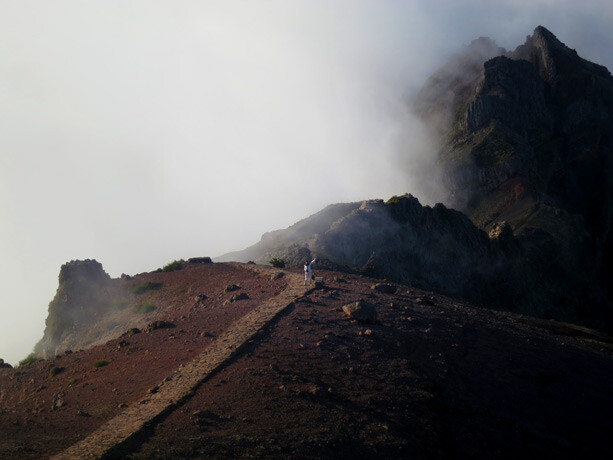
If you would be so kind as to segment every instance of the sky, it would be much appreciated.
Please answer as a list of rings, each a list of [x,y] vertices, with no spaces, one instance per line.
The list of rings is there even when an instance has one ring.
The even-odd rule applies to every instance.
[[[55,294],[60,266],[70,260],[96,258],[112,277],[154,270],[176,259],[219,255],[255,244],[265,232],[286,227],[332,203],[378,198],[411,192],[427,205],[441,199],[437,185],[420,182],[434,152],[421,124],[411,114],[406,101],[446,59],[479,36],[488,36],[507,49],[515,49],[540,23],[583,57],[613,69],[613,3],[606,0],[503,0],[498,2],[449,0],[335,0],[217,1],[103,0],[93,1],[0,0],[0,357],[14,364],[28,355],[43,333],[48,304]]]

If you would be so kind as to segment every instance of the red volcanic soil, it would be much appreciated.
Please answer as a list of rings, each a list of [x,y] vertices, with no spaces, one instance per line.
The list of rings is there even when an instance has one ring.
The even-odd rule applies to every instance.
[[[175,326],[118,338],[103,345],[41,361],[14,369],[0,369],[0,458],[40,458],[63,450],[92,431],[102,423],[121,412],[124,406],[135,402],[181,365],[192,360],[232,323],[264,300],[276,295],[284,289],[286,284],[284,279],[274,280],[248,269],[229,264],[204,264],[189,266],[182,270],[166,273],[153,273],[137,275],[130,281],[120,280],[128,287],[149,281],[162,283],[161,289],[141,294],[140,302],[153,301],[159,308],[148,316],[148,322],[162,320],[170,322]],[[226,303],[234,295],[241,292],[248,293],[249,299]],[[229,284],[240,285],[241,289],[230,292],[224,291]],[[108,360],[108,365],[96,368],[94,363],[99,360]],[[198,303],[194,297],[204,293],[208,298]],[[51,366],[60,371],[53,376]],[[126,330],[134,325],[128,324]]]
[[[202,383],[190,398],[115,451],[110,458],[226,458],[362,459],[383,458],[604,458],[609,455],[613,399],[613,348],[611,338],[576,326],[476,308],[462,302],[398,285],[393,295],[370,289],[378,280],[320,270],[325,286],[308,291],[255,337],[228,364]],[[176,327],[113,340],[102,346],[16,369],[0,369],[0,458],[42,458],[63,450],[121,411],[121,404],[133,404],[180,365],[192,359],[237,318],[284,288],[285,278],[272,281],[270,275],[258,274],[238,265],[214,264],[174,272],[142,275],[142,279],[163,281],[160,291],[173,306],[163,313]],[[366,325],[346,317],[341,306],[360,299],[376,305],[379,322]],[[223,305],[232,293],[223,292],[230,283],[240,284],[251,299]],[[204,306],[194,309],[193,295],[200,293],[210,295]],[[50,378],[48,367],[51,363],[66,370]],[[192,286],[192,294],[177,302],[177,293]],[[96,359],[108,359],[109,365],[96,369],[93,364]],[[64,405],[52,409],[59,393]],[[118,349],[121,339],[130,343]]]

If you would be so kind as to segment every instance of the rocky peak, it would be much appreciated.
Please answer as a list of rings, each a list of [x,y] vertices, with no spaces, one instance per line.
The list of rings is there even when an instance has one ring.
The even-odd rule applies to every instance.
[[[552,84],[559,75],[568,75],[582,70],[596,73],[602,76],[610,75],[609,71],[603,66],[588,61],[579,57],[576,51],[568,47],[557,38],[554,34],[544,27],[539,25],[534,31],[533,35],[527,37],[525,43],[516,48],[509,56],[513,59],[523,59],[533,64],[544,81]]]
[[[103,283],[110,280],[110,276],[104,271],[102,264],[93,259],[87,259],[85,260],[73,260],[61,266],[59,276],[59,283],[68,284]]]
[[[86,329],[93,316],[99,311],[106,310],[108,306],[106,293],[112,282],[111,278],[104,270],[102,265],[95,260],[73,260],[61,266],[59,277],[59,284],[54,298],[49,304],[49,311],[43,338],[35,350],[36,354],[48,357],[69,348],[77,330]]]

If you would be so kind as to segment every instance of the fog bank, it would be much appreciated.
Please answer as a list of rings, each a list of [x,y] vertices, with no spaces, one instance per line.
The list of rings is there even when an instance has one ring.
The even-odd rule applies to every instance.
[[[541,23],[583,57],[613,68],[613,6],[603,0],[585,1],[579,6],[570,1],[450,1],[183,1],[20,1],[0,1],[0,253],[0,356],[13,364],[27,355],[43,332],[48,302],[54,297],[60,265],[72,259],[96,258],[111,276],[153,270],[173,260],[203,255],[214,256],[255,243],[265,231],[286,227],[331,203],[392,196],[409,192],[431,205],[442,197],[439,185],[418,180],[431,165],[432,145],[408,109],[407,100],[453,52],[480,36],[490,36],[507,49],[514,49]]]

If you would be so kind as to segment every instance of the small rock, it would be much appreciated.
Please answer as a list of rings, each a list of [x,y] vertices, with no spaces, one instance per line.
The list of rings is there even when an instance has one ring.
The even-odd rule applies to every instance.
[[[147,326],[146,330],[147,332],[151,332],[158,329],[168,328],[172,328],[176,326],[173,323],[165,321],[154,321]]]
[[[79,416],[88,417],[91,415],[85,411],[81,410],[80,408],[77,412],[78,417]]]
[[[230,292],[235,291],[241,289],[241,287],[235,284],[229,284],[231,285],[227,285],[225,289],[225,292]]]
[[[200,294],[196,296],[195,296],[194,300],[199,303],[203,302],[208,299],[208,296],[204,294]]]
[[[377,284],[371,286],[371,289],[376,291],[378,292],[391,294],[395,293],[397,289],[394,285],[387,283],[375,283]]]
[[[53,396],[53,401],[51,409],[53,410],[57,410],[66,405],[65,401],[63,400],[64,394],[65,393],[61,392]]]
[[[125,408],[128,406],[124,403],[121,403],[116,406],[119,408]]]
[[[243,293],[233,295],[230,299],[230,302],[233,302],[241,300],[245,300],[249,299],[249,297],[247,293],[241,292]]]
[[[371,329],[366,329],[364,332],[364,335],[366,336],[370,336],[374,333],[373,332]]]
[[[135,334],[141,333],[141,330],[137,328],[132,328],[128,330],[121,336],[124,337],[131,336]]]
[[[376,307],[369,303],[359,299],[359,301],[349,304],[344,305],[342,308],[343,312],[351,318],[356,320],[360,322],[371,323],[377,323],[377,314]]]
[[[277,273],[272,275],[270,279],[273,281],[284,277],[285,275],[285,273],[283,272],[279,272]]]

